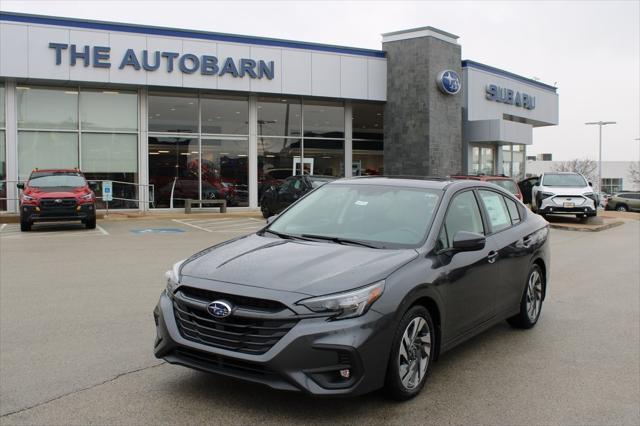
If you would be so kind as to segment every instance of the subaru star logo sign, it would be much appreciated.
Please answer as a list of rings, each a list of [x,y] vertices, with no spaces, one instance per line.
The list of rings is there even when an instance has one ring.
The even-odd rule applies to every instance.
[[[444,70],[438,75],[437,80],[437,84],[440,90],[444,93],[450,95],[455,95],[460,91],[461,87],[461,80],[457,72],[450,70]]]
[[[208,312],[213,316],[217,318],[225,318],[231,314],[232,308],[230,303],[222,300],[217,300],[210,303],[207,307]]]

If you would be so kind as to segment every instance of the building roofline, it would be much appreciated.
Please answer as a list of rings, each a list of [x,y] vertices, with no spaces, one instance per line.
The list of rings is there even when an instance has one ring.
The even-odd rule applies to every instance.
[[[519,81],[528,84],[535,86],[539,88],[557,93],[557,88],[553,86],[531,79],[497,68],[470,60],[462,60],[462,68],[473,68],[477,69],[501,76]]]
[[[409,29],[390,32],[381,34],[383,37],[403,34],[407,33],[411,33],[425,31],[429,31],[437,33],[451,38],[458,39],[458,36],[439,29],[431,26],[424,26],[426,27],[421,27]]]
[[[260,45],[262,46],[301,49],[378,58],[386,58],[385,51],[377,50],[298,41],[272,38],[222,33],[154,26],[73,18],[0,11],[0,21],[7,22],[15,22],[89,29],[132,33],[150,35],[197,39],[225,42]]]

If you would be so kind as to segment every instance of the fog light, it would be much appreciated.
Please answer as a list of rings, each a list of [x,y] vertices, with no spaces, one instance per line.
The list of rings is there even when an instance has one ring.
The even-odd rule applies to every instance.
[[[349,379],[350,377],[350,370],[348,369],[343,369],[339,371],[341,377],[345,379]]]
[[[586,212],[589,210],[586,208],[584,208],[584,211]]]
[[[37,212],[40,212],[41,209],[38,207],[35,208]],[[27,209],[24,210],[27,211]]]
[[[77,211],[80,211],[81,210],[81,206],[77,206]]]

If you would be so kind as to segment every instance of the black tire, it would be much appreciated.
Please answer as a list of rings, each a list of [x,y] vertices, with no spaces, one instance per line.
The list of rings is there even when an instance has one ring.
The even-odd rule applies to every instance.
[[[545,278],[541,268],[536,264],[534,264],[529,271],[525,284],[523,293],[520,304],[520,312],[512,317],[508,318],[507,321],[510,325],[516,328],[527,329],[534,327],[540,317],[545,289]],[[535,285],[535,292],[539,302],[536,313],[534,315],[530,315],[528,303],[529,285],[533,275],[536,273],[540,280],[540,286]]]
[[[95,229],[96,227],[96,218],[94,215],[93,217],[89,219],[84,222],[87,229]]]
[[[28,221],[24,220],[21,220],[20,224],[20,228],[21,232],[27,232],[31,231],[32,225],[32,223]]]
[[[617,211],[623,212],[627,212],[629,207],[624,204],[618,204],[615,209]]]
[[[422,306],[412,306],[405,314],[399,323],[393,339],[392,347],[388,364],[385,382],[385,389],[390,397],[398,401],[406,401],[416,396],[423,388],[427,380],[435,354],[436,341],[435,328],[431,317],[427,309]],[[418,318],[422,318],[426,323],[430,338],[429,355],[424,373],[419,379],[420,381],[415,387],[409,388],[403,384],[400,374],[400,351],[404,335],[411,323]],[[410,367],[406,367],[408,368],[407,374],[409,374]],[[418,361],[418,369],[420,365]]]

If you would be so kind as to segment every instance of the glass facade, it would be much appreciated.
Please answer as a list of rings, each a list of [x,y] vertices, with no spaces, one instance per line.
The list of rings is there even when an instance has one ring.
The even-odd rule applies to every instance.
[[[517,181],[524,178],[525,164],[525,147],[522,145],[515,144],[511,145],[501,145],[502,155],[502,173],[513,178]]]
[[[486,146],[470,145],[472,166],[469,172],[471,174],[482,174],[491,175],[495,174],[494,165],[495,150],[493,146]]]
[[[354,102],[352,106],[352,132],[353,136],[352,173],[353,176],[369,175],[380,175],[384,174],[383,161],[383,120],[384,104],[360,103]]]
[[[68,87],[16,86],[18,139],[17,137],[18,180],[26,180],[34,168],[81,168],[88,180],[113,180],[113,201],[109,203],[111,208],[137,208],[138,154],[138,97],[136,92]],[[104,204],[98,199],[97,208],[103,208]],[[97,197],[101,197],[101,187],[96,192]]]
[[[151,207],[160,208],[170,208],[183,207],[185,199],[226,199],[228,206],[249,206],[248,160],[249,106],[248,97],[200,94],[151,93],[148,98],[149,124],[149,182],[153,187],[154,198]]]
[[[147,142],[148,181],[139,183],[139,163],[140,99],[137,91],[110,88],[60,87],[18,84],[16,88],[17,141],[17,172],[20,180],[25,180],[34,168],[81,168],[89,180],[110,180],[114,182],[114,199],[109,208],[146,208],[138,204],[139,184],[149,184],[150,208],[181,208],[185,199],[225,198],[230,206],[249,207],[251,190],[256,190],[258,200],[267,186],[276,185],[289,176],[301,173],[344,177],[346,137],[352,137],[353,157],[351,172],[354,176],[383,174],[383,103],[354,102],[349,109],[344,101],[275,96],[254,97],[256,158],[250,162],[250,96],[199,91],[170,92],[150,91],[146,97]],[[5,161],[4,122],[0,122],[1,161]],[[345,119],[351,119],[352,135],[346,135]],[[257,188],[252,189],[251,175],[257,176]],[[249,164],[257,168],[252,175]],[[99,201],[99,208],[106,207]]]
[[[618,192],[622,191],[623,185],[623,178],[602,178],[601,185],[601,191],[602,191],[608,194],[614,194]]]

